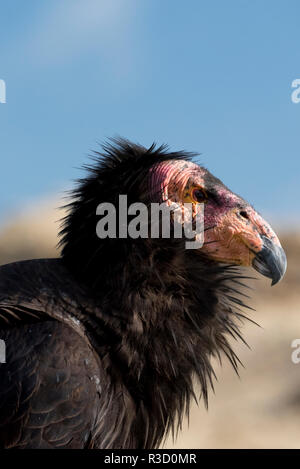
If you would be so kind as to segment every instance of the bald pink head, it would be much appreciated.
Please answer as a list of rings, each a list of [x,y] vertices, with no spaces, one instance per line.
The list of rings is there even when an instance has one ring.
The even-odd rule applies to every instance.
[[[274,246],[278,259],[278,265],[269,259],[271,265],[269,275],[276,277],[276,281],[282,277],[286,268],[286,259],[278,238],[268,223],[242,198],[228,189],[220,180],[216,178],[206,169],[190,161],[180,160],[167,160],[151,167],[149,181],[151,200],[170,204],[174,202],[182,206],[186,203],[193,203],[193,214],[196,215],[199,204],[204,204],[204,245],[200,250],[210,258],[217,261],[247,266],[253,265],[259,270],[257,262],[254,262],[258,255],[266,249],[266,239],[269,243],[268,250],[270,252],[270,245]],[[266,269],[263,273],[267,276]]]

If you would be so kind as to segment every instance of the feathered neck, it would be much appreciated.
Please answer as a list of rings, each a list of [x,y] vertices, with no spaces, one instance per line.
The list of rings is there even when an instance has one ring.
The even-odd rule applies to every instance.
[[[109,355],[108,372],[111,376],[112,382],[122,386],[131,397],[135,407],[136,418],[132,428],[136,427],[135,436],[138,447],[154,448],[158,446],[169,430],[176,433],[181,424],[184,415],[189,413],[189,406],[192,398],[196,399],[193,388],[196,380],[200,385],[200,393],[207,406],[209,388],[213,387],[214,373],[211,363],[212,356],[220,358],[224,353],[236,371],[239,361],[227,340],[229,335],[241,339],[238,325],[245,318],[236,308],[242,303],[237,294],[240,278],[239,272],[233,267],[209,264],[206,260],[188,251],[176,252],[158,250],[149,256],[138,253],[127,262],[118,266],[118,272],[114,271],[114,276],[107,275],[105,283],[100,296],[94,297],[98,306],[97,313],[90,312],[87,319],[89,326],[88,335],[99,356],[104,359],[104,353]],[[111,443],[113,448],[116,443],[118,434]]]
[[[237,268],[212,263],[199,252],[185,250],[180,240],[160,240],[155,244],[149,240],[105,239],[100,242],[95,233],[96,219],[96,207],[101,201],[114,202],[117,194],[128,194],[135,202],[148,169],[158,160],[174,158],[188,158],[188,154],[169,154],[163,148],[146,150],[123,141],[116,147],[107,147],[104,159],[97,159],[96,166],[89,169],[90,177],[81,181],[73,196],[62,232],[62,260],[80,283],[85,285],[90,296],[99,306],[95,317],[91,314],[86,320],[89,324],[89,334],[97,353],[101,355],[104,343],[109,349],[110,362],[109,371],[115,381],[122,377],[121,381],[131,395],[136,406],[136,432],[140,447],[152,448],[160,443],[166,431],[180,425],[184,414],[188,410],[193,391],[193,375],[199,381],[202,395],[207,404],[208,387],[213,385],[214,373],[211,364],[211,358],[224,352],[236,371],[238,360],[227,339],[228,334],[241,338],[237,323],[245,317],[236,308],[243,304],[239,298],[240,274]],[[139,435],[141,427],[148,428],[144,434]]]

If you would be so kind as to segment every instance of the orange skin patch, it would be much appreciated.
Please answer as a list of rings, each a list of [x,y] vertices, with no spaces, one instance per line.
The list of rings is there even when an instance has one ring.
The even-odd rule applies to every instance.
[[[263,248],[262,234],[280,246],[280,241],[270,226],[251,206],[240,197],[232,192],[217,179],[213,178],[207,170],[189,161],[174,160],[164,162],[152,168],[150,183],[152,194],[159,201],[164,201],[169,205],[174,202],[181,206],[184,213],[184,203],[193,203],[193,217],[198,213],[200,204],[194,201],[192,196],[194,188],[201,188],[208,193],[208,200],[204,206],[204,244],[201,250],[209,257],[217,261],[246,266],[250,266],[254,257]],[[209,192],[213,184],[214,199],[209,196]]]
[[[247,218],[240,215],[241,209],[234,209],[228,212],[218,220],[214,229],[208,231],[205,237],[205,244],[203,247],[204,251],[212,258],[224,262],[229,262],[240,265],[247,266],[251,266],[254,256],[263,249],[263,244],[261,236],[265,236],[279,246],[281,246],[278,238],[268,223],[251,207],[248,206],[243,208],[242,212],[246,214]]]

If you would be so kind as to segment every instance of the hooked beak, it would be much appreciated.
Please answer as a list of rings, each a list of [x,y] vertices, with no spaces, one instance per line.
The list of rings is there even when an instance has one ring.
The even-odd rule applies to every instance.
[[[278,283],[284,276],[287,266],[287,259],[284,251],[277,236],[270,226],[252,207],[244,205],[242,208],[235,208],[222,215],[218,219],[214,229],[207,231],[207,235],[202,249],[209,257],[218,261],[245,266],[251,266],[263,275],[272,279],[272,285]]]
[[[287,266],[287,262],[286,255],[282,247],[276,244],[265,236],[261,236],[263,244],[262,249],[257,253],[252,262],[253,268],[263,275],[267,277],[272,279],[272,286],[279,282],[283,277],[286,271]]]

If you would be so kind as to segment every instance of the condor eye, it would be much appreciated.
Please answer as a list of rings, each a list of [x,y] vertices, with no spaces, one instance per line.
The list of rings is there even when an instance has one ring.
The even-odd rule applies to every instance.
[[[198,203],[204,203],[206,202],[208,197],[207,196],[206,192],[202,189],[201,188],[197,188],[193,190],[192,195],[193,200]]]

